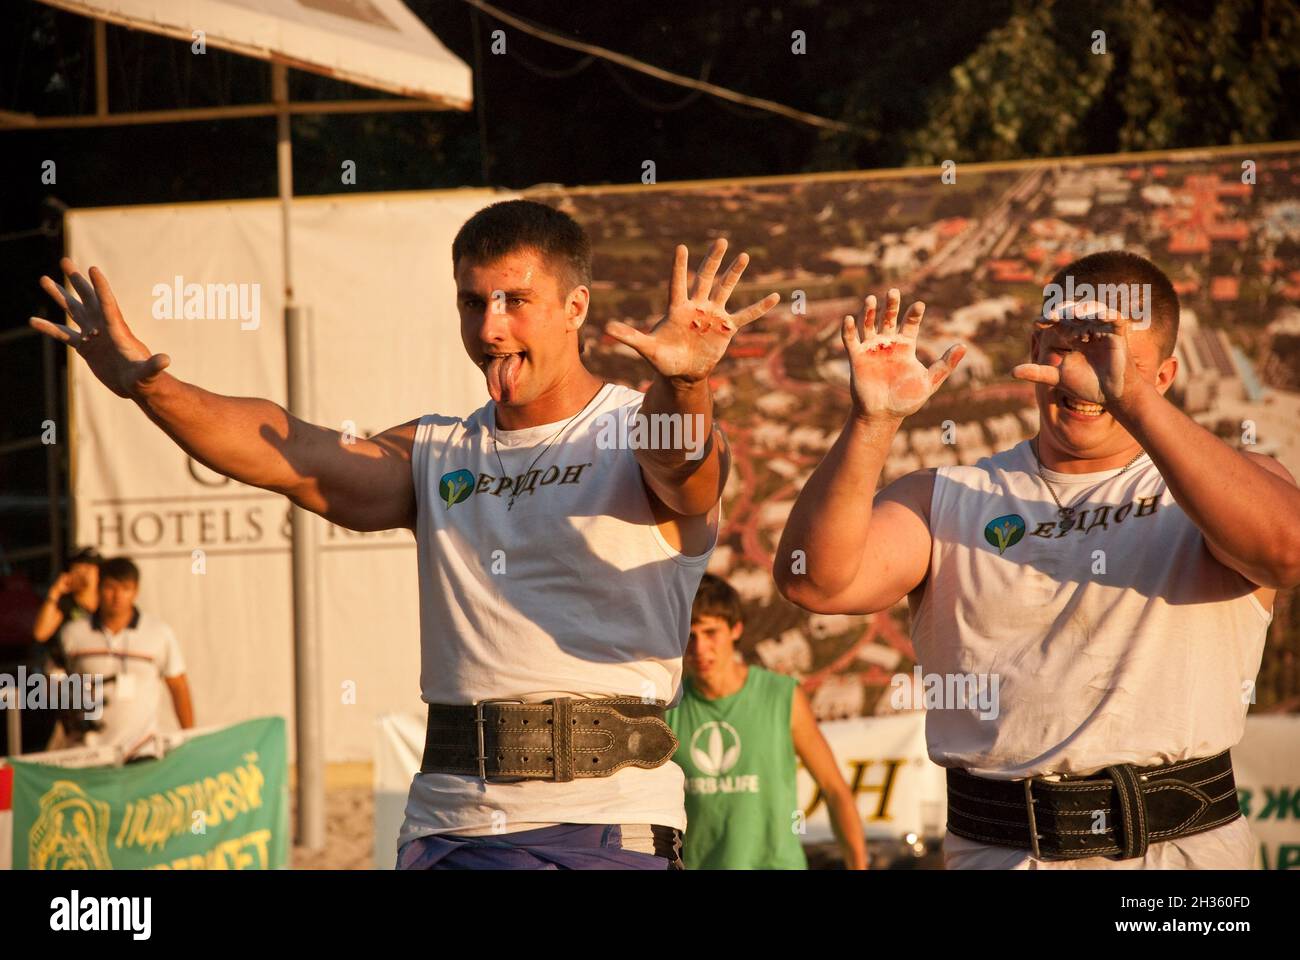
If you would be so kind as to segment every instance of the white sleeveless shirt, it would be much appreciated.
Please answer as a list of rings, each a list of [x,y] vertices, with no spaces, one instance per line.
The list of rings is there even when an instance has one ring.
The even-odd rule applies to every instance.
[[[1258,587],[1208,554],[1200,531],[1177,504],[1150,457],[1144,454],[1128,469],[1072,475],[1043,469],[1063,505],[1075,508],[1076,523],[1061,522],[1028,440],[971,466],[947,466],[936,470],[930,520],[933,543],[928,577],[913,619],[913,644],[924,675],[974,674],[997,692],[996,709],[933,709],[926,716],[928,752],[935,763],[1002,780],[1053,774],[1087,774],[1113,764],[1154,765],[1214,755],[1239,743],[1271,616],[1252,593]],[[1249,833],[1234,823],[1199,836],[1206,847],[1223,846],[1213,835],[1227,830],[1249,843]],[[1028,853],[987,847],[999,860],[980,865],[1013,866]],[[968,850],[985,846],[950,836],[949,845]],[[1196,836],[1174,843],[1195,846]]]
[[[713,548],[698,556],[685,556],[668,544],[656,524],[633,449],[604,449],[608,437],[628,437],[627,427],[609,427],[639,413],[644,394],[608,383],[574,420],[493,434],[496,407],[492,401],[465,419],[428,415],[419,420],[411,456],[417,501],[423,701],[459,705],[502,696],[537,701],[555,697],[637,696],[673,702],[678,696],[693,599]],[[510,831],[544,823],[654,823],[685,829],[683,775],[670,761],[652,770],[626,767],[612,776],[559,783],[540,781],[485,785],[475,777],[417,773],[408,798],[407,817],[399,842],[434,833]]]

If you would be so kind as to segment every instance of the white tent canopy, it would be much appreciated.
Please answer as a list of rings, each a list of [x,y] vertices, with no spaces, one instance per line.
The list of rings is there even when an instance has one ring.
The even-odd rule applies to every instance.
[[[405,96],[434,101],[445,108],[467,110],[472,102],[470,69],[443,46],[430,30],[398,0],[41,0],[51,6],[94,19],[193,42],[195,30],[203,30],[205,42],[211,46]]]

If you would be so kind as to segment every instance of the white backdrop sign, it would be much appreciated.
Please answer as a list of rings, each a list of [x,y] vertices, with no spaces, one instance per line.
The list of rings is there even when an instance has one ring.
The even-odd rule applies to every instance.
[[[130,555],[143,571],[139,606],[173,626],[184,651],[199,724],[226,724],[274,712],[293,719],[291,592],[286,500],[216,475],[191,460],[132,404],[112,395],[77,361],[71,363],[76,540],[109,555]],[[295,200],[292,225],[296,299],[309,310],[311,421],[364,436],[431,412],[464,415],[488,399],[481,374],[464,353],[459,334],[450,257],[451,241],[462,222],[484,205],[512,195],[465,190]],[[286,401],[279,206],[274,200],[77,210],[67,218],[69,253],[84,271],[94,264],[106,272],[129,325],[151,349],[171,355],[173,375],[217,393]],[[373,720],[382,712],[419,709],[418,601],[414,539],[405,531],[358,535],[319,521],[318,538],[327,761],[371,759]]]
[[[1232,751],[1235,778],[1243,814],[1248,820],[1259,850],[1258,865],[1266,869],[1300,869],[1300,715],[1261,715],[1248,717],[1244,739]]]
[[[943,770],[928,759],[922,710],[880,717],[858,718],[822,723],[820,727],[856,800],[867,837],[900,838],[909,833],[927,836],[943,835],[946,818],[946,782]],[[834,837],[826,804],[816,794],[816,784],[801,763],[797,773],[799,806],[808,813],[804,843],[832,842]]]

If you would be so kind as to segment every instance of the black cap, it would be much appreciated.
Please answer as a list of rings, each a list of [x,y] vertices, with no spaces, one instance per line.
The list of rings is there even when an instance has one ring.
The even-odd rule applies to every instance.
[[[101,554],[93,547],[85,547],[75,553],[70,555],[67,562],[69,566],[79,563],[84,563],[93,564],[97,566],[104,562]]]

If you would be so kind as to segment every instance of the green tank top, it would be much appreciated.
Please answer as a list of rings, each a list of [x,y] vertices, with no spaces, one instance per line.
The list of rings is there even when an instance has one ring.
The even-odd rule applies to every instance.
[[[796,761],[791,732],[791,712],[796,680],[751,665],[744,685],[735,694],[711,701],[698,694],[689,679],[684,680],[681,702],[667,712],[667,720],[680,742],[673,759],[685,772],[687,827],[684,837],[683,860],[688,869],[807,869],[807,863],[797,832]]]

